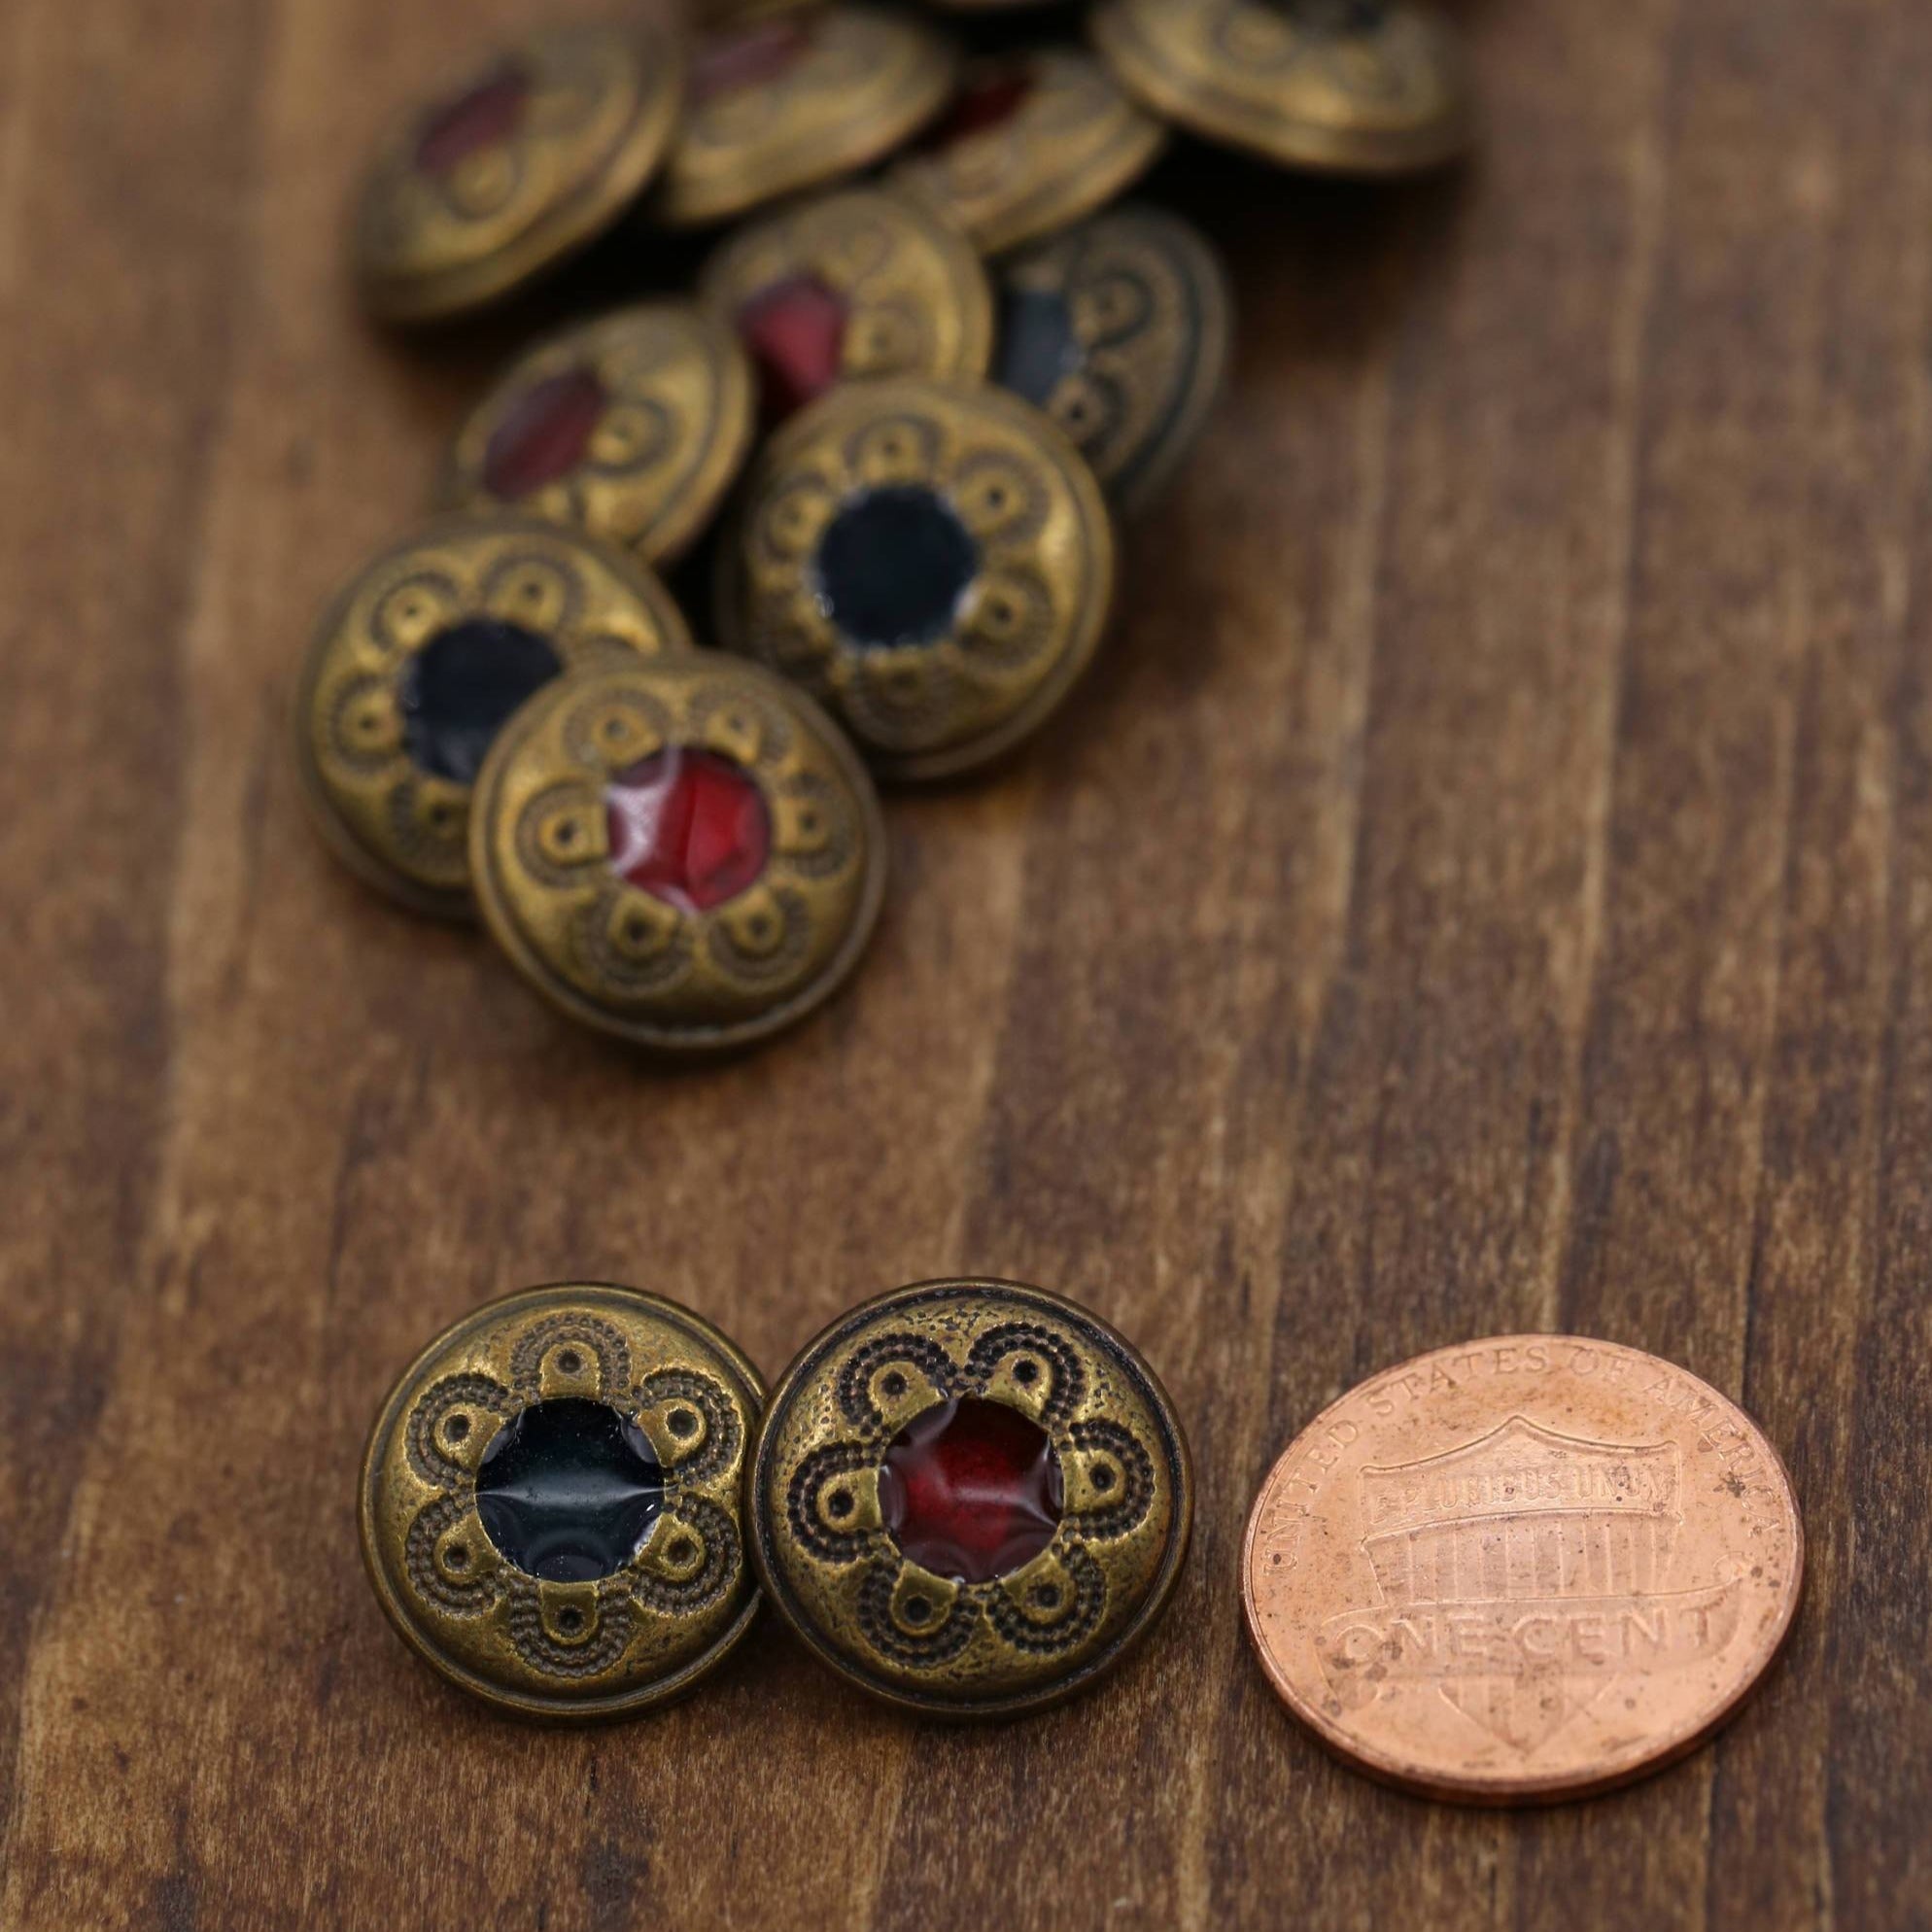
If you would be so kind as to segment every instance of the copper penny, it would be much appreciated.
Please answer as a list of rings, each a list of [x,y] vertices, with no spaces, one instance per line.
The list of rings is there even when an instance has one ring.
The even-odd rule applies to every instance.
[[[1326,1745],[1361,1771],[1426,1795],[1504,1806],[1582,1796],[1628,1782],[1685,1754],[1733,1715],[1777,1655],[1800,1595],[1805,1544],[1794,1494],[1778,1456],[1756,1425],[1723,1395],[1683,1369],[1633,1348],[1570,1336],[1516,1335],[1441,1348],[1370,1377],[1316,1417],[1273,1466],[1251,1511],[1244,1546],[1242,1595],[1251,1637],[1276,1691]]]

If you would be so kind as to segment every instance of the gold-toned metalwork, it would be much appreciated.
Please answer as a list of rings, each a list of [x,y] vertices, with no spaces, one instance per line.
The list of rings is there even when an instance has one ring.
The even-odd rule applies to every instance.
[[[297,763],[318,824],[337,853],[359,874],[420,912],[464,918],[472,913],[466,842],[470,779],[412,754],[412,685],[427,648],[476,627],[501,627],[550,652],[562,670],[690,651],[692,641],[673,601],[656,577],[605,544],[520,516],[445,516],[418,529],[359,569],[328,606],[315,634],[293,707]]]
[[[1205,138],[1240,148],[1286,167],[1363,175],[1400,174],[1438,165],[1464,153],[1472,138],[1473,119],[1465,63],[1453,28],[1419,0],[1104,0],[1090,22],[1094,43],[1124,86],[1158,113]]]
[[[651,205],[656,218],[670,226],[695,226],[729,219],[781,195],[831,182],[885,157],[943,107],[953,79],[957,54],[947,40],[919,19],[842,4],[820,12],[789,13],[706,37],[695,52],[686,112]]]
[[[878,915],[886,872],[883,826],[870,778],[837,729],[802,693],[754,666],[707,652],[686,659],[604,670],[555,685],[522,709],[498,740],[478,782],[469,847],[478,899],[490,932],[532,985],[571,1018],[660,1052],[696,1053],[742,1047],[795,1022],[829,997],[855,967]],[[621,790],[638,774],[695,753],[728,784],[755,787],[764,848],[737,855],[743,874],[717,885],[718,898],[637,882],[612,845],[612,823],[624,830]]]
[[[556,333],[518,359],[459,430],[445,466],[440,496],[452,507],[484,508],[504,506],[607,539],[651,564],[674,559],[700,535],[718,507],[750,449],[756,423],[755,379],[734,333],[689,303],[663,301],[633,306]]]
[[[1156,159],[1168,140],[1162,123],[1142,110],[1093,56],[1072,48],[1049,48],[980,62],[969,70],[959,100],[930,146],[898,164],[892,178],[945,212],[985,254],[999,253],[1081,220],[1122,192]]]
[[[1037,1288],[991,1279],[914,1284],[862,1304],[813,1339],[778,1382],[757,1439],[748,1500],[753,1560],[768,1597],[820,1659],[871,1695],[925,1714],[993,1718],[1035,1709],[1085,1690],[1148,1632],[1162,1611],[1184,1561],[1193,1508],[1190,1460],[1178,1417],[1151,1368],[1124,1338],[1078,1304]],[[1059,1482],[1059,1517],[1049,1541],[1018,1569],[975,1582],[926,1569],[904,1555],[888,1526],[880,1478],[896,1436],[938,1404],[962,1398],[1006,1405],[1044,1431]]]
[[[744,1550],[743,1469],[765,1395],[756,1366],[717,1328],[673,1301],[633,1289],[596,1284],[534,1288],[477,1309],[432,1340],[398,1380],[375,1421],[362,1466],[359,1517],[366,1571],[382,1607],[405,1642],[448,1679],[492,1704],[534,1716],[574,1720],[635,1713],[672,1701],[718,1667],[750,1628],[759,1601]],[[630,1559],[604,1577],[554,1582],[527,1572],[497,1547],[477,1509],[477,1478],[500,1432],[535,1403],[604,1403],[640,1433],[661,1470],[662,1505]]]
[[[799,680],[833,710],[881,776],[910,780],[941,777],[985,764],[1036,731],[1063,701],[1096,650],[1112,603],[1116,559],[1109,511],[1092,473],[1065,434],[1029,404],[998,389],[894,379],[835,389],[783,427],[755,461],[720,550],[717,607],[721,640]],[[844,629],[823,578],[822,545],[840,519],[869,499],[887,494],[929,497],[962,526],[975,565],[940,634],[915,641],[866,639]]]
[[[360,285],[365,305],[386,319],[414,322],[439,320],[485,305],[542,274],[611,224],[643,190],[669,150],[678,120],[686,65],[678,37],[640,15],[629,27],[578,24],[535,32],[395,122],[364,181],[354,241]]]
[[[699,295],[724,326],[745,326],[768,292],[801,281],[818,284],[846,310],[835,374],[842,378],[914,375],[940,380],[984,376],[992,352],[994,328],[991,291],[978,253],[955,227],[908,196],[886,188],[866,186],[828,192],[768,216],[739,230],[712,255],[702,275]],[[779,414],[768,383],[767,407]]]
[[[1120,510],[1145,508],[1198,433],[1223,385],[1230,349],[1231,303],[1225,270],[1210,244],[1191,224],[1158,208],[1136,204],[1114,209],[1008,259],[1000,271],[1007,326],[997,378],[1044,409],[1073,439]]]

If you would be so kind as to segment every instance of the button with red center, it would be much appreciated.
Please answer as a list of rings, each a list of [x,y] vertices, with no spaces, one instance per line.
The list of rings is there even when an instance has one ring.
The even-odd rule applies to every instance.
[[[777,424],[843,379],[909,374],[936,379],[977,378],[985,374],[993,341],[993,308],[987,279],[976,251],[953,226],[910,197],[876,186],[827,192],[747,224],[723,243],[705,267],[699,294],[712,315],[737,331],[759,372],[766,422]]]
[[[990,385],[944,385],[910,377],[837,386],[781,426],[754,461],[717,555],[717,623],[721,641],[795,678],[830,707],[881,776],[909,781],[948,776],[989,763],[1037,731],[1066,698],[1097,649],[1112,604],[1115,552],[1110,514],[1096,479],[1065,434],[1029,403]]]
[[[750,450],[756,420],[755,375],[733,330],[686,302],[659,301],[630,307],[554,334],[526,353],[502,375],[461,427],[445,465],[440,494],[451,507],[504,507],[589,532],[653,564],[673,560],[690,545],[711,519]]]
[[[913,155],[897,166],[893,179],[936,207],[987,254],[998,253],[1079,221],[1121,193],[1154,162],[1167,142],[1163,124],[1136,105],[1093,57],[1073,48],[1049,48],[975,63],[949,110]]]
[[[317,822],[337,852],[362,875],[421,912],[466,917],[472,912],[466,839],[472,786],[496,735],[520,706],[571,669],[691,651],[689,634],[670,595],[654,575],[605,544],[518,515],[446,516],[417,530],[356,571],[318,625],[297,694],[294,721],[298,766]]]
[[[765,1393],[756,1368],[725,1335],[693,1312],[662,1296],[610,1284],[564,1284],[528,1290],[471,1311],[431,1341],[396,1384],[375,1421],[363,1461],[359,1516],[365,1567],[381,1607],[411,1649],[463,1690],[525,1715],[567,1720],[633,1714],[678,1698],[719,1666],[748,1631],[759,1602],[744,1544],[743,1473]]]
[[[782,1377],[767,1410],[750,1467],[751,1557],[767,1594],[813,1653],[858,1687],[891,1704],[941,1717],[999,1717],[1031,1710],[1083,1690],[1122,1658],[1159,1618],[1185,1559],[1192,1512],[1188,1448],[1172,1404],[1142,1356],[1098,1317],[1060,1295],[1013,1282],[977,1279],[918,1283],[861,1304],[810,1343]]]
[[[882,160],[925,124],[944,104],[953,79],[957,56],[948,41],[919,20],[860,6],[835,6],[719,28],[700,40],[693,53],[686,112],[650,206],[656,219],[668,225],[686,228],[727,220],[784,195],[830,183]]]
[[[1400,175],[1440,165],[1464,154],[1473,137],[1474,118],[1466,70],[1455,27],[1423,0],[1103,0],[1089,22],[1093,44],[1123,86],[1152,111],[1200,136],[1293,169],[1368,176]]]
[[[377,315],[398,322],[432,322],[476,309],[538,278],[610,226],[638,196],[669,152],[684,88],[684,54],[675,35],[642,16],[630,27],[579,24],[537,32],[455,79],[439,94],[402,114],[392,127],[363,184],[356,229],[356,266],[364,302]]]
[[[569,1017],[661,1053],[690,1054],[742,1048],[797,1021],[831,995],[856,966],[877,917],[884,881],[884,840],[876,797],[864,769],[837,729],[804,694],[756,667],[707,652],[653,664],[612,665],[547,686],[500,734],[479,777],[470,827],[470,863],[486,926],[528,983]]]

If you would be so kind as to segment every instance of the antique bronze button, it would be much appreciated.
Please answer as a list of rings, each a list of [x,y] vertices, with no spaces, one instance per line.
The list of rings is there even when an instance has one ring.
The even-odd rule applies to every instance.
[[[1231,306],[1225,272],[1209,243],[1190,224],[1159,209],[1134,205],[1112,210],[1003,262],[1000,275],[1000,337],[995,371],[998,380],[1044,410],[1070,435],[1119,508],[1131,511],[1150,500],[1198,432],[1219,391],[1228,361]]]
[[[609,547],[520,516],[445,517],[421,528],[356,572],[318,626],[297,694],[295,727],[298,765],[319,824],[341,857],[363,876],[419,910],[458,917],[470,913],[466,828],[471,787],[496,734],[516,707],[562,672],[586,665],[690,650],[690,638],[675,605],[655,577]]]
[[[845,1316],[803,1350],[775,1392],[754,1450],[748,1501],[754,1565],[768,1596],[818,1657],[861,1688],[893,1704],[937,1716],[1006,1716],[1077,1694],[1116,1663],[1160,1615],[1184,1560],[1192,1512],[1189,1455],[1176,1414],[1151,1368],[1123,1337],[1077,1304],[1033,1287],[985,1279],[920,1283],[873,1299]]]
[[[790,13],[711,34],[700,42],[693,57],[685,115],[651,207],[658,220],[679,228],[725,220],[784,194],[830,182],[882,159],[939,111],[952,83],[956,57],[949,43],[917,19],[854,6],[836,6],[821,12]]]
[[[910,198],[882,188],[860,187],[808,200],[743,227],[720,247],[704,269],[700,293],[714,315],[737,331],[761,373],[766,420],[776,423],[845,377],[907,374],[942,379],[983,376],[992,350],[992,294],[976,251],[954,228]]]
[[[734,334],[692,305],[666,301],[634,306],[555,334],[519,359],[472,413],[455,438],[445,468],[441,494],[452,507],[513,506],[528,514],[588,531],[655,563],[674,558],[702,532],[727,492],[750,447],[756,422],[753,371]]]
[[[921,151],[897,166],[893,178],[941,208],[986,254],[1001,252],[1079,220],[1116,197],[1151,165],[1167,142],[1164,127],[1136,105],[1092,55],[1071,49],[1052,48],[987,60],[970,70],[961,92]]]
[[[575,25],[537,32],[467,76],[432,105],[410,112],[394,126],[363,185],[356,233],[357,265],[364,302],[375,313],[397,321],[431,321],[474,309],[539,276],[611,224],[645,186],[671,146],[684,86],[684,60],[677,39],[640,16],[633,27]]]
[[[749,1628],[759,1601],[744,1552],[743,1470],[765,1394],[755,1365],[712,1326],[668,1298],[611,1285],[558,1285],[528,1290],[478,1309],[433,1339],[397,1381],[376,1420],[363,1460],[359,1513],[363,1559],[379,1603],[404,1640],[447,1678],[491,1703],[532,1715],[574,1719],[634,1713],[675,1699],[717,1667]]]
[[[608,669],[558,683],[520,711],[500,737],[479,780],[469,846],[478,898],[490,931],[529,982],[563,1011],[591,1025],[670,1053],[742,1047],[797,1020],[830,995],[855,966],[877,917],[886,866],[882,826],[872,783],[848,745],[817,707],[781,680],[739,660],[707,654]]]
[[[1064,434],[1029,404],[997,389],[893,379],[837,388],[783,426],[755,462],[719,555],[719,627],[724,641],[801,680],[836,713],[881,774],[906,780],[942,776],[983,764],[1021,741],[1058,706],[1095,651],[1111,604],[1115,556],[1107,507],[1093,475]]]
[[[1207,139],[1234,146],[1285,166],[1367,175],[1398,174],[1440,164],[1465,151],[1472,135],[1472,114],[1465,67],[1452,27],[1417,0],[1104,0],[1091,20],[1095,44],[1123,85],[1156,111]]]

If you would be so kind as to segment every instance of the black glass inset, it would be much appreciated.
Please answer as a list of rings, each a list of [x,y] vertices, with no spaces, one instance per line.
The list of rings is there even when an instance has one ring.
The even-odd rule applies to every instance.
[[[611,1574],[632,1559],[663,1507],[663,1472],[642,1431],[603,1401],[568,1397],[531,1404],[508,1422],[492,1441],[479,1466],[475,1488],[479,1517],[490,1540],[508,1561],[530,1575],[558,1582],[589,1581]]]
[[[1020,287],[1006,289],[1001,297],[1000,340],[997,378],[1001,385],[1040,407],[1046,407],[1061,381],[1079,368],[1084,355],[1066,302],[1058,293]]]
[[[560,657],[547,638],[512,623],[481,617],[465,620],[438,633],[405,663],[399,684],[406,751],[419,769],[459,783],[473,783],[493,741],[513,712],[564,669]]]
[[[932,643],[950,632],[962,600],[979,572],[979,548],[954,509],[938,493],[921,486],[894,485],[867,491],[846,502],[821,535],[813,565],[816,587],[830,619],[846,639],[865,649]]]

